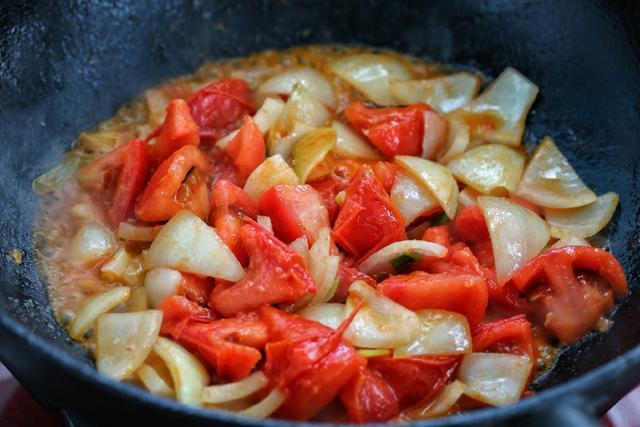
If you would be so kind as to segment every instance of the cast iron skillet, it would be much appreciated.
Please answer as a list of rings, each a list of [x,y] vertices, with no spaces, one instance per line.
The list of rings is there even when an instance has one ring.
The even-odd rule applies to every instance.
[[[191,71],[207,59],[243,55],[264,49],[311,43],[353,43],[390,48],[447,63],[471,65],[494,77],[507,65],[515,66],[543,89],[530,116],[526,140],[529,146],[544,135],[552,135],[586,182],[599,193],[613,189],[620,194],[621,208],[608,229],[609,245],[627,270],[632,292],[616,309],[614,326],[607,334],[589,336],[564,351],[554,369],[536,383],[538,394],[511,407],[484,410],[420,425],[597,425],[595,418],[640,379],[640,332],[639,259],[640,127],[640,14],[635,2],[564,1],[401,1],[265,1],[167,2],[58,0],[6,3],[0,7],[0,196],[2,203],[0,218],[0,358],[46,408],[67,408],[93,422],[108,425],[171,423],[196,425],[259,424],[227,413],[192,409],[97,375],[89,359],[54,321],[35,264],[31,231],[37,216],[37,197],[31,190],[31,179],[56,164],[79,132],[112,115],[117,107],[159,81]],[[8,254],[14,247],[24,251],[24,261],[18,266]],[[280,421],[266,421],[262,425],[281,425]]]

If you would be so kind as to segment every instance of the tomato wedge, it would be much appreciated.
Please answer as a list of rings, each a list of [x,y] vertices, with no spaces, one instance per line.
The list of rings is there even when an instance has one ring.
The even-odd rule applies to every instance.
[[[349,421],[355,423],[378,422],[385,422],[399,415],[400,411],[398,400],[392,388],[378,372],[363,367],[349,382],[340,392],[340,399],[347,411]]]
[[[209,323],[215,319],[213,313],[207,308],[199,305],[183,296],[174,295],[165,298],[159,308],[163,313],[163,319],[161,329],[161,333],[171,336],[176,339],[180,338],[186,326],[191,322],[200,322]]]
[[[461,208],[454,219],[452,226],[454,232],[458,239],[470,243],[485,241],[489,238],[489,232],[484,217],[480,208],[478,205],[472,205]]]
[[[198,304],[205,306],[208,302],[209,296],[213,287],[213,279],[192,274],[181,272],[182,280],[178,288],[177,293]]]
[[[227,154],[232,158],[237,174],[239,181],[243,184],[256,167],[262,163],[266,157],[266,149],[262,133],[250,116],[244,116],[243,123],[238,133],[229,143],[226,149]]]
[[[509,353],[519,355],[527,355],[533,360],[535,360],[535,351],[531,324],[523,314],[487,323],[482,323],[477,326],[473,333],[472,339],[474,352],[482,352],[487,351],[492,352]]]
[[[241,188],[230,181],[221,179],[216,181],[212,189],[211,198],[211,209],[222,207],[231,208],[248,216],[255,219],[258,213],[258,207],[254,200]]]
[[[335,294],[331,301],[344,303],[348,295],[348,289],[353,282],[359,280],[363,281],[374,288],[377,287],[376,281],[370,276],[359,271],[355,268],[347,265],[344,259],[341,259],[338,267],[337,276],[339,280],[338,286]]]
[[[191,116],[189,107],[185,101],[181,99],[174,99],[167,105],[167,114],[164,122],[159,128],[157,137],[154,144],[149,144],[149,148],[150,156],[154,164],[159,164],[177,150],[186,145],[191,145],[198,146],[200,142],[200,138],[198,133],[199,129],[197,125]],[[156,132],[147,137],[147,141],[152,138]]]

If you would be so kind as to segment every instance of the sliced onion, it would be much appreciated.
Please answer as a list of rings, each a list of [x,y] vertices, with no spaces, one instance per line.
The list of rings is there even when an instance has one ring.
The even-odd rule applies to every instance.
[[[263,104],[253,117],[253,121],[263,134],[267,133],[279,118],[285,106],[285,102],[278,98],[266,98]],[[231,140],[235,138],[240,129],[236,129],[225,136],[216,142],[216,146],[224,150],[226,149]]]
[[[308,265],[309,248],[306,236],[303,236],[293,241],[288,246],[302,256],[303,260],[305,261],[305,265]]]
[[[250,396],[266,387],[269,381],[262,371],[258,371],[237,382],[220,385],[205,387],[202,399],[204,404],[220,404],[243,398]]]
[[[337,329],[346,317],[347,313],[344,304],[334,303],[319,303],[304,308],[296,312],[296,314],[304,318],[318,322],[333,329]]]
[[[405,410],[405,415],[412,419],[419,419],[440,417],[447,414],[453,406],[459,399],[463,395],[466,388],[465,384],[455,379],[454,381],[446,385],[438,394],[435,398],[422,407],[416,407]]]
[[[285,184],[299,184],[299,178],[293,170],[284,160],[282,156],[277,155],[266,158],[251,174],[248,178],[245,184],[244,189],[247,194],[257,201],[265,191],[276,185]]]
[[[442,310],[421,310],[416,313],[421,319],[419,336],[412,342],[396,348],[394,351],[394,357],[398,357],[418,355],[452,355],[469,353],[472,349],[471,331],[467,320],[465,316],[460,314]]]
[[[75,235],[70,244],[68,252],[68,258],[72,263],[86,265],[91,265],[112,253],[116,248],[116,242],[112,232],[103,225],[96,222],[87,222],[82,225]]]
[[[238,414],[246,416],[260,419],[269,417],[272,414],[283,404],[286,398],[285,394],[275,387],[263,400],[248,408],[238,412]]]
[[[477,200],[488,226],[495,260],[496,275],[499,283],[503,283],[510,279],[513,272],[539,253],[546,245],[550,237],[550,233],[546,222],[532,211],[516,203],[504,198],[487,196],[480,196]]]
[[[464,107],[464,111],[474,114],[496,114],[502,119],[502,123],[495,129],[478,128],[478,136],[488,142],[500,143],[510,145],[520,145],[522,138],[526,117],[539,91],[538,87],[516,70],[508,66],[489,87],[470,103]]]
[[[332,150],[336,155],[351,159],[374,160],[378,160],[383,159],[383,156],[360,135],[347,125],[335,120],[334,119],[331,126],[336,132],[336,143]]]
[[[434,196],[449,218],[453,218],[457,210],[458,198],[458,186],[451,172],[444,166],[429,160],[411,156],[396,156],[394,161],[398,164],[407,172],[415,178]]]
[[[130,313],[109,313],[103,314],[97,319],[95,356],[98,371],[116,380],[122,380],[126,378],[138,369],[148,356],[158,337],[162,320],[162,312],[157,310],[148,310]]]
[[[551,235],[555,238],[561,238],[573,236],[584,238],[592,237],[605,227],[614,215],[619,199],[616,193],[610,192],[601,196],[594,202],[584,206],[570,209],[545,209],[545,217],[551,228]]]
[[[170,384],[168,384],[162,376],[151,366],[143,363],[137,371],[138,377],[146,389],[154,395],[159,396],[173,398],[175,397],[175,392]]]
[[[444,257],[447,253],[447,248],[438,244],[421,240],[406,240],[392,243],[375,252],[357,267],[359,271],[369,275],[381,273],[395,273],[393,262],[400,257],[406,256],[418,261],[425,257]]]
[[[583,238],[574,236],[567,236],[562,238],[553,244],[550,248],[559,248],[569,246],[591,246],[589,242]]]
[[[391,350],[387,349],[358,349],[357,351],[359,355],[365,358],[369,358],[387,356],[391,355]]]
[[[499,193],[506,195],[516,189],[521,177],[525,159],[522,154],[504,145],[492,144],[487,144],[470,149],[447,165],[454,177],[484,194],[494,194]]]
[[[166,267],[185,272],[232,281],[238,281],[244,274],[244,270],[232,252],[218,236],[214,228],[210,227],[194,214],[187,210],[182,210],[171,219],[163,228],[151,245],[145,259],[145,268],[150,269],[158,267]]]
[[[148,114],[148,123],[154,128],[160,125],[164,122],[166,115],[166,110],[170,100],[161,89],[150,89],[145,92],[145,97]]]
[[[419,184],[415,178],[407,173],[402,171],[398,171],[390,192],[390,199],[392,203],[403,216],[405,228],[424,213],[435,209],[440,206],[438,202],[423,185]]]
[[[511,404],[518,401],[524,390],[532,368],[532,363],[529,357],[502,353],[473,353],[465,356],[458,372],[458,379],[466,385],[464,393],[472,398],[491,405],[500,406]]]
[[[293,169],[299,177],[301,182],[305,183],[313,170],[326,156],[336,144],[336,131],[331,127],[315,129],[303,135],[295,144],[292,151],[293,161]]]
[[[470,187],[466,187],[459,192],[459,206],[464,207],[472,206],[477,204],[477,197],[482,194]]]
[[[120,308],[119,312],[129,313],[145,311],[149,309],[148,299],[147,295],[146,290],[143,286],[139,286],[141,287],[132,288],[128,300],[118,306]]]
[[[392,92],[390,84],[390,80],[394,80],[398,81],[410,79],[412,77],[409,69],[405,64],[394,58],[383,54],[371,54],[367,53],[363,54],[352,55],[340,58],[328,64],[329,70],[348,82],[365,95],[365,97],[379,105],[394,105],[397,101]]]
[[[583,182],[565,157],[556,146],[551,138],[545,137],[532,155],[516,192],[518,196],[539,206],[548,208],[565,209],[583,206],[595,202],[598,197]]]
[[[69,325],[68,331],[70,337],[77,340],[81,338],[92,326],[100,315],[106,313],[129,298],[130,292],[130,287],[119,286],[97,294],[88,300],[82,305]]]
[[[349,295],[346,302],[345,313],[351,313],[360,302],[364,303],[345,332],[344,338],[355,346],[374,349],[383,348],[394,348],[413,341],[419,333],[420,319],[413,311],[409,310],[377,292],[374,288],[359,280],[352,283],[349,289]]]
[[[308,264],[309,270],[316,284],[316,293],[310,303],[311,304],[323,303],[332,298],[331,292],[333,284],[336,280],[339,262],[340,259],[338,255],[331,255],[331,231],[327,226],[319,230],[316,240],[309,250]]]
[[[162,225],[156,226],[139,226],[124,222],[119,224],[117,233],[119,238],[126,240],[133,241],[143,241],[141,242],[153,241],[162,228]]]
[[[180,345],[169,339],[159,336],[153,348],[154,353],[164,361],[170,372],[174,384],[177,400],[185,404],[193,406],[201,406],[204,387],[209,383],[210,379],[206,369],[201,362]]]
[[[286,70],[270,78],[260,85],[256,91],[260,94],[269,94],[290,95],[295,84],[303,84],[320,101],[330,108],[335,108],[336,104],[336,97],[330,84],[324,75],[315,69],[308,67],[300,67]]]
[[[72,206],[69,210],[69,214],[75,219],[79,221],[91,221],[96,219],[96,215],[93,210],[93,209],[89,203],[79,202]]]
[[[402,104],[413,104],[421,102],[426,103],[437,110],[441,113],[448,113],[462,107],[468,103],[475,97],[479,90],[481,80],[479,76],[466,72],[460,72],[452,74],[423,80],[418,80],[390,81],[391,90],[397,100]]]
[[[146,290],[149,303],[152,308],[156,308],[168,297],[177,294],[178,288],[182,281],[182,274],[178,271],[168,268],[160,267],[158,268],[154,268],[148,271],[145,277],[144,286]]]
[[[429,159],[434,159],[444,146],[446,146],[447,138],[447,119],[433,111],[423,111],[424,123],[424,133],[422,145],[422,153],[421,157]]]
[[[450,116],[452,117],[447,117],[447,137],[446,142],[441,154],[438,159],[439,162],[445,164],[449,162],[464,153],[470,143],[470,135],[469,126],[462,120],[456,117]]]
[[[119,248],[112,256],[100,269],[101,277],[105,280],[112,282],[121,281],[132,259],[131,255],[127,252],[125,248]]]
[[[258,215],[256,219],[257,223],[271,234],[273,234],[273,231],[272,222],[269,216]]]

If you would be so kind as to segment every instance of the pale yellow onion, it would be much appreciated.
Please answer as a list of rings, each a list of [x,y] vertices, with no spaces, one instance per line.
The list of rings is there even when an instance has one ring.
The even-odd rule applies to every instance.
[[[487,144],[470,149],[460,156],[453,160],[447,165],[456,179],[484,194],[496,194],[500,193],[506,195],[516,189],[520,180],[524,166],[524,155],[506,146],[497,144]]]
[[[482,194],[472,188],[467,186],[459,192],[459,196],[458,198],[460,207],[467,207],[472,206],[477,204],[477,197]]]
[[[520,145],[522,138],[526,117],[539,91],[538,87],[516,70],[508,66],[490,86],[471,102],[462,109],[472,114],[483,113],[495,114],[504,119],[498,128],[491,130],[482,130],[478,136],[488,142],[501,143],[509,145]]]
[[[458,188],[457,183],[449,170],[444,166],[432,161],[418,157],[401,155],[395,157],[395,161],[402,169],[410,174],[434,196],[449,218],[454,218],[457,210],[458,198]]]
[[[330,295],[332,287],[337,277],[337,273],[340,259],[338,255],[331,255],[331,230],[327,227],[323,227],[318,232],[316,240],[309,250],[308,265],[309,271],[316,284],[316,293],[310,303],[311,305],[328,301],[334,295]]]
[[[565,157],[557,147],[551,138],[545,137],[533,153],[525,170],[516,192],[518,196],[539,206],[547,208],[567,209],[586,205],[597,201],[597,196],[583,182]]]
[[[423,111],[424,125],[424,133],[422,145],[422,152],[421,157],[429,159],[435,159],[436,155],[445,147],[447,143],[448,131],[447,126],[448,126],[446,118],[433,111]]]
[[[338,303],[320,303],[318,304],[314,304],[297,311],[296,314],[304,318],[318,322],[333,329],[337,329],[347,316],[345,305]]]
[[[560,239],[549,248],[559,248],[569,246],[591,246],[589,242],[583,238],[574,236],[568,236]]]
[[[464,393],[472,398],[491,405],[500,406],[511,404],[519,400],[524,390],[532,368],[532,363],[528,356],[521,356],[504,353],[472,353],[465,356],[458,371],[458,379],[466,385]]]
[[[202,400],[204,404],[220,404],[243,398],[250,396],[266,387],[269,381],[262,371],[257,371],[243,379],[235,382],[226,384],[209,386],[204,389]]]
[[[133,258],[125,248],[121,248],[116,251],[106,263],[100,268],[101,278],[111,282],[122,281],[124,275],[129,265],[133,260]]]
[[[106,313],[129,298],[130,292],[130,287],[118,286],[95,295],[86,301],[80,308],[73,319],[70,323],[68,328],[69,336],[74,339],[80,339],[94,324],[98,317],[102,314]]]
[[[403,171],[398,171],[390,192],[390,199],[395,208],[403,215],[405,228],[424,213],[439,207],[438,200],[427,190],[425,186],[417,182],[416,178]]]
[[[274,388],[263,400],[248,408],[238,412],[238,414],[254,418],[258,418],[260,419],[269,417],[273,413],[283,404],[287,396],[277,388]]]
[[[404,256],[408,256],[416,260],[420,260],[425,257],[434,257],[443,258],[447,253],[447,248],[436,243],[420,240],[405,240],[392,243],[382,248],[365,259],[356,269],[366,274],[371,275],[382,273],[394,273],[393,261],[399,257]]]
[[[148,271],[145,277],[144,284],[150,306],[153,308],[157,308],[167,297],[177,294],[178,288],[182,281],[182,275],[180,272],[173,269],[162,267],[158,267]]]
[[[360,135],[354,131],[351,127],[338,121],[334,120],[330,126],[336,131],[336,144],[332,147],[332,152],[342,157],[351,159],[374,160],[379,160],[383,159],[382,154],[378,151]]]
[[[96,215],[93,210],[93,209],[89,203],[80,202],[75,204],[69,209],[69,213],[75,220],[82,221],[91,221],[96,219]]]
[[[158,267],[166,267],[185,272],[232,281],[238,281],[244,274],[244,270],[233,253],[218,236],[214,228],[210,227],[198,217],[188,210],[182,210],[175,215],[163,228],[150,246],[145,259],[145,269],[150,269]]]
[[[308,242],[306,236],[301,236],[301,237],[293,241],[288,246],[302,256],[306,266],[308,264],[309,250]]]
[[[499,283],[504,283],[511,278],[512,273],[532,258],[540,253],[550,239],[550,232],[545,221],[532,211],[520,205],[505,198],[486,196],[481,196],[476,200],[482,211],[489,230],[495,261],[496,274]]]
[[[336,144],[336,131],[332,128],[325,127],[315,129],[303,135],[295,144],[292,149],[293,165],[293,169],[300,179],[301,183],[305,183],[313,170],[326,156]]]
[[[125,240],[134,241],[148,242],[153,241],[162,228],[162,225],[156,226],[139,226],[124,222],[120,222],[117,233],[118,237]]]
[[[257,223],[271,234],[273,234],[273,229],[272,222],[269,216],[259,215],[258,215],[256,219]]]
[[[254,170],[248,178],[244,186],[244,191],[257,202],[262,194],[275,185],[286,184],[299,184],[299,178],[290,166],[284,161],[283,157],[279,155],[275,155],[267,158]]]
[[[154,128],[160,125],[164,122],[166,115],[166,109],[170,101],[170,100],[161,89],[157,89],[150,89],[145,92],[145,98],[148,114],[148,123]]]
[[[147,364],[142,364],[136,373],[145,388],[151,393],[158,396],[173,398],[175,397],[175,392],[171,385],[167,383],[157,371],[151,366]]]
[[[448,113],[462,107],[471,101],[475,97],[479,90],[481,80],[479,76],[468,72],[459,72],[451,74],[428,79],[418,80],[390,81],[391,90],[397,100],[402,104],[413,104],[421,102],[426,103],[443,114]]]
[[[365,358],[371,358],[376,357],[387,356],[391,355],[391,350],[389,349],[357,349],[357,353],[361,356]]]
[[[112,232],[102,224],[95,222],[87,222],[81,226],[74,236],[70,244],[67,254],[69,261],[75,264],[90,265],[106,257],[116,250],[116,242]]]
[[[99,316],[96,326],[96,346],[95,350],[96,364],[98,371],[116,380],[122,380],[126,378],[138,369],[148,356],[158,337],[162,320],[162,312],[157,310],[147,310],[129,313],[106,313]]]
[[[455,355],[468,353],[472,351],[472,341],[470,328],[466,317],[460,314],[442,310],[422,310],[415,312],[421,319],[420,327],[420,331],[416,339],[412,342],[394,349],[394,357],[399,357],[419,355]]]
[[[257,89],[257,93],[264,95],[270,94],[289,95],[292,93],[294,85],[297,83],[303,84],[320,101],[330,108],[335,108],[336,104],[336,98],[331,85],[323,74],[316,70],[310,67],[300,67],[296,68],[291,68],[277,74],[263,82]]]
[[[405,410],[405,414],[409,416],[412,419],[420,419],[440,417],[447,414],[464,393],[466,386],[461,381],[455,380],[444,386],[434,399],[430,401],[425,405],[421,407],[415,407]]]
[[[192,406],[201,406],[204,387],[209,383],[210,379],[206,369],[199,360],[180,345],[169,339],[159,336],[153,348],[153,352],[164,361],[170,372],[175,387],[176,399],[185,404]]]
[[[350,313],[362,302],[364,303],[345,332],[344,338],[355,346],[374,349],[383,348],[394,348],[413,341],[419,333],[420,318],[412,311],[407,309],[381,294],[372,287],[361,281],[354,281],[349,288],[349,295],[346,302],[345,309],[346,313]]]
[[[263,134],[266,134],[276,122],[284,109],[285,102],[278,98],[266,98],[260,108],[253,117],[253,121]],[[222,149],[226,149],[230,141],[233,140],[240,130],[236,129],[216,142],[216,146]]]
[[[392,105],[398,103],[392,92],[390,84],[390,80],[407,80],[412,77],[410,69],[402,62],[390,56],[383,54],[375,54],[367,53],[352,55],[340,58],[328,64],[328,69],[351,84],[369,99],[379,105]]]
[[[616,193],[610,192],[601,196],[594,202],[584,206],[570,209],[544,209],[545,217],[551,228],[551,233],[552,237],[560,239],[561,238],[572,236],[584,238],[592,237],[605,227],[614,215],[619,199]]]
[[[146,290],[143,286],[139,286],[141,287],[132,288],[128,300],[118,306],[120,312],[130,313],[135,312],[139,312],[144,311],[149,309],[148,299],[147,295]]]
[[[446,117],[447,123],[447,138],[445,144],[437,160],[444,165],[459,156],[467,149],[470,143],[470,133],[468,125],[462,120],[453,116]]]

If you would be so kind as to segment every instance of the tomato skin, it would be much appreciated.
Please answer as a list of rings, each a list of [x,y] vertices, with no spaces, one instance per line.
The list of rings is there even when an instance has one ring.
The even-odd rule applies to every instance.
[[[246,82],[239,79],[227,78],[211,84],[195,93],[188,101],[189,106],[194,120],[200,128],[200,138],[207,140],[217,140],[231,131],[239,120],[245,115],[253,115],[255,111],[255,105],[252,99],[251,92]]]
[[[454,232],[458,239],[470,243],[475,243],[485,241],[489,238],[489,232],[482,211],[478,205],[472,205],[463,208],[459,211],[454,219],[452,226]]]
[[[208,303],[209,295],[213,287],[213,279],[206,277],[202,277],[194,274],[181,272],[182,280],[178,287],[177,293],[198,304],[203,306]]]
[[[211,210],[217,207],[223,207],[232,208],[247,215],[252,218],[255,219],[258,213],[258,206],[248,194],[241,188],[230,181],[221,179],[216,181],[212,189],[211,198]]]
[[[401,240],[405,237],[403,220],[401,215],[391,203],[389,197],[369,167],[364,166],[359,169],[346,190],[345,199],[335,223],[333,233],[334,241],[348,253],[360,259],[365,259],[368,255],[393,242]]]
[[[215,209],[211,214],[209,221],[216,229],[218,235],[234,254],[243,267],[249,263],[249,256],[241,240],[241,230],[245,222],[242,214],[234,210],[223,207]]]
[[[227,318],[239,312],[246,312],[266,305],[282,303],[294,303],[305,295],[315,293],[316,285],[307,269],[301,256],[253,221],[248,220],[241,230],[241,241],[250,257],[249,267],[247,272],[240,281],[234,284],[217,285],[211,295],[210,302],[215,309]]]
[[[228,155],[226,151],[215,145],[211,149],[207,151],[207,155],[211,160],[212,165],[209,176],[210,182],[214,183],[220,180],[226,180],[236,185],[243,185],[244,183],[235,167],[233,159]]]
[[[190,322],[201,322],[208,323],[215,319],[214,314],[207,308],[199,305],[183,296],[174,295],[166,298],[158,308],[163,312],[163,319],[161,329],[162,334],[169,335],[178,340],[187,326]]]
[[[391,386],[384,380],[380,374],[367,368],[362,368],[349,382],[340,392],[340,399],[347,411],[349,421],[353,423],[380,422],[384,422],[396,417],[400,412],[399,403]]]
[[[229,143],[226,149],[227,154],[232,158],[237,172],[238,178],[243,184],[254,169],[264,161],[266,157],[266,151],[265,144],[262,133],[250,116],[244,116],[242,126],[237,134]]]
[[[415,104],[405,107],[383,108],[369,108],[361,102],[356,102],[348,106],[345,110],[345,115],[350,124],[364,135],[384,154],[388,157],[393,157],[397,155],[407,155],[420,156],[422,152],[422,147],[424,132],[424,111],[431,111],[430,107],[423,103]]]
[[[167,158],[178,149],[186,145],[191,145],[198,146],[200,142],[199,131],[198,126],[191,116],[189,107],[185,101],[181,99],[174,99],[167,105],[167,114],[164,123],[160,126],[155,143],[149,145],[149,152],[153,163],[157,165]],[[147,139],[149,139],[155,135],[151,134]]]
[[[306,236],[309,245],[313,244],[321,228],[330,226],[328,214],[321,197],[315,189],[308,185],[277,185],[264,192],[258,203],[260,213],[270,217],[275,235],[287,244],[300,237]]]
[[[533,339],[532,326],[523,314],[487,323],[482,323],[477,326],[473,333],[472,339],[474,352],[485,352],[483,351],[511,353],[518,355],[526,355],[535,361],[535,351]]]
[[[334,296],[331,300],[331,302],[337,302],[344,303],[348,295],[348,289],[353,282],[357,280],[361,280],[374,288],[378,287],[376,281],[370,276],[359,271],[355,268],[345,264],[345,260],[341,259],[338,267],[337,276],[339,280],[338,287]]]

